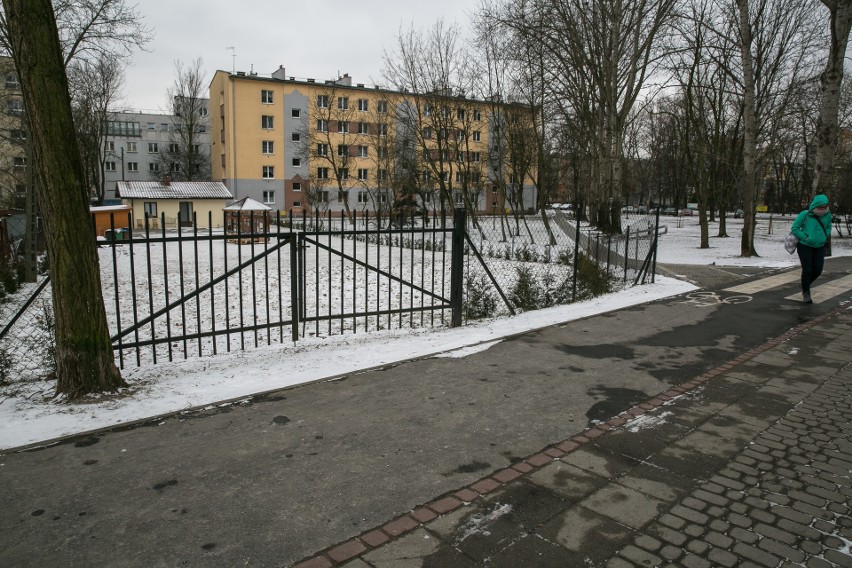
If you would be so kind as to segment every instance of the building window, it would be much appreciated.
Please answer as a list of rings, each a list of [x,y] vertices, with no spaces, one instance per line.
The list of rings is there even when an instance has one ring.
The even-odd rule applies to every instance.
[[[115,146],[113,141],[107,141],[105,144],[105,152],[114,152],[115,150]],[[14,130],[13,132],[13,140],[14,138]]]
[[[358,148],[358,156],[362,158],[368,157],[368,147],[365,145],[359,145]]]
[[[300,192],[301,190],[301,182],[293,182],[292,187],[292,191],[296,192]]]
[[[150,154],[154,154],[158,153],[159,149],[158,148],[158,143],[153,143],[149,142],[148,145],[148,153]]]
[[[473,120],[476,121],[480,121],[481,119],[481,114],[479,110],[474,110],[473,113]]]
[[[358,99],[358,110],[361,111],[368,111],[368,100],[366,99]]]
[[[273,91],[269,90],[261,90],[261,102],[267,104],[272,104],[273,102]]]
[[[359,122],[358,125],[358,133],[361,134],[369,134],[369,128],[368,123],[364,122]]]
[[[262,115],[261,125],[262,129],[273,129],[274,125],[274,117],[270,115]]]
[[[423,108],[423,112],[424,116],[431,116],[432,112],[432,110],[431,105],[427,104],[425,104]]]
[[[160,131],[163,132],[168,132],[169,128],[169,124],[167,123],[161,123],[160,126]]]
[[[365,191],[359,191],[357,197],[358,203],[364,204],[368,203],[368,193]]]
[[[322,132],[328,132],[328,121],[324,119],[318,119],[317,122],[317,131]]]
[[[368,180],[368,169],[366,168],[359,168],[357,171],[358,180],[360,181],[364,181]]]
[[[274,166],[271,166],[266,165],[262,166],[262,178],[265,179],[270,179],[274,178]]]
[[[263,203],[268,205],[275,204],[275,190],[263,190]]]
[[[338,145],[337,153],[338,157],[348,157],[349,155],[349,146],[347,145]]]
[[[170,171],[173,172],[180,172],[181,166],[180,168],[180,164],[175,162],[170,165]]]
[[[454,196],[454,201],[456,205],[463,205],[464,203],[464,198],[462,193],[460,192],[455,192],[453,198]]]
[[[16,168],[25,168],[26,166],[26,158],[24,157],[14,157],[13,160],[13,166]]]
[[[149,172],[159,172],[160,170],[159,164],[155,162],[151,162],[153,163],[149,163]]]
[[[426,139],[431,139],[433,134],[432,128],[430,127],[424,127],[423,130],[423,138]]]
[[[157,218],[157,202],[144,202],[143,205],[144,210],[144,214],[146,218],[152,217]]]
[[[379,124],[378,125],[378,132],[379,136],[387,136],[388,125],[386,124],[381,123]]]
[[[337,108],[341,110],[348,110],[348,97],[338,97],[337,102]]]
[[[299,132],[295,132],[291,134],[291,141],[295,142],[299,142],[300,140],[300,134]]]
[[[317,98],[317,107],[320,108],[328,108],[328,96],[326,95],[318,95]]]
[[[432,193],[430,192],[428,192],[423,194],[423,199],[424,203],[431,203],[432,201]]]
[[[137,152],[137,143],[135,142],[127,142],[127,150],[129,153],[133,153]]]
[[[301,202],[299,201],[294,201],[292,205],[294,207],[301,207]]]
[[[329,194],[328,190],[319,190],[321,191],[317,191],[317,201],[320,203],[328,203],[329,201]]]
[[[171,153],[177,153],[179,150],[179,145],[175,143],[170,143],[168,146],[168,152]]]
[[[477,141],[477,142],[481,140],[481,136],[480,131],[473,131],[472,135],[473,139],[473,141]]]
[[[104,163],[105,171],[110,172],[115,172],[116,170],[116,163],[113,161],[108,161]]]
[[[292,108],[294,109],[291,109],[291,117],[294,118],[300,118],[301,116],[301,109],[296,108]]]
[[[383,204],[388,203],[388,194],[384,192],[382,192],[378,194],[378,201]]]
[[[328,144],[321,143],[317,145],[317,156],[320,157],[327,157],[329,148]]]
[[[339,173],[339,179],[342,180],[348,180],[349,178],[349,169],[347,168],[340,168]]]
[[[128,172],[138,172],[138,162],[128,162],[127,164],[127,168]]]
[[[457,119],[463,121],[465,118],[465,110],[463,109],[457,109]]]
[[[318,167],[317,170],[317,179],[323,180],[328,179],[328,168],[326,167]]]
[[[339,121],[338,124],[338,133],[348,133],[349,131],[349,122],[347,121]]]
[[[274,141],[268,141],[264,140],[266,141],[262,141],[262,153],[265,154],[273,154],[274,152]]]
[[[382,113],[386,113],[388,112],[388,108],[387,101],[385,100],[381,100],[377,102],[377,112]]]
[[[20,129],[11,129],[11,139],[14,141],[21,141],[26,140],[26,134],[24,130]]]
[[[5,76],[5,87],[8,89],[19,89],[20,85],[17,76],[13,74]]]
[[[479,162],[480,160],[480,152],[476,151],[470,153],[472,162]]]
[[[14,99],[8,101],[7,106],[8,111],[13,114],[23,114],[23,101]]]
[[[301,167],[301,158],[293,158],[292,161],[292,166],[297,168],[300,167]]]
[[[147,128],[149,131],[152,130],[156,130],[156,124],[153,122],[148,122],[147,124]]]
[[[389,178],[389,173],[387,169],[380,169],[379,168],[378,173],[379,180],[383,181],[387,181]]]
[[[388,148],[384,146],[381,146],[377,148],[377,154],[380,159],[386,159],[388,156]]]

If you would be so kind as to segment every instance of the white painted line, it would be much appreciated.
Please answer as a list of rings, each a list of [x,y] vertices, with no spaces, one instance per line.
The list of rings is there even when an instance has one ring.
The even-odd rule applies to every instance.
[[[852,292],[852,274],[847,276],[818,285],[811,287],[811,296],[814,303],[817,304],[831,299],[842,294]],[[785,299],[801,301],[801,291],[786,297]]]
[[[725,292],[745,293],[750,294],[775,288],[800,279],[800,271],[793,270],[736,286],[724,289]]]

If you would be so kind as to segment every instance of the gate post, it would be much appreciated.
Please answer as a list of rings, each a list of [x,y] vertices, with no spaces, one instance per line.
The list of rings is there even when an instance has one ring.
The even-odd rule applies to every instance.
[[[457,327],[462,326],[463,297],[464,255],[464,238],[466,227],[466,210],[462,208],[456,208],[454,211],[454,217],[451,241],[452,242],[451,263],[450,301],[451,311],[451,327]]]

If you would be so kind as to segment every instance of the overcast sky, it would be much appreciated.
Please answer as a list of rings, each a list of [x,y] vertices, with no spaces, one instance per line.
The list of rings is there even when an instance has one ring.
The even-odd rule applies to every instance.
[[[281,65],[285,67],[287,75],[302,78],[330,79],[348,72],[355,82],[370,85],[381,83],[384,49],[393,49],[401,27],[407,30],[413,23],[416,29],[426,29],[441,17],[447,25],[456,21],[465,31],[469,26],[469,14],[475,10],[479,0],[430,0],[417,2],[393,0],[252,0],[233,1],[212,0],[139,0],[138,7],[155,36],[146,53],[136,53],[129,62],[124,91],[124,108],[159,110],[166,109],[166,91],[173,84],[175,60],[187,63],[202,57],[208,83],[216,69],[250,72],[252,66],[259,75],[269,75]]]

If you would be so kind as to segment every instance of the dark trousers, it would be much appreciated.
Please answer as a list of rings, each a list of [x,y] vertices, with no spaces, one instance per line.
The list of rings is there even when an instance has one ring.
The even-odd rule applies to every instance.
[[[816,248],[799,243],[797,246],[797,252],[802,268],[801,281],[802,293],[810,293],[810,285],[819,277],[823,270],[825,255],[825,246]]]

